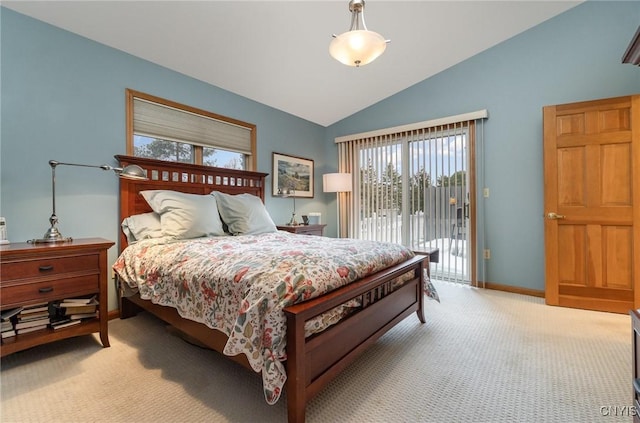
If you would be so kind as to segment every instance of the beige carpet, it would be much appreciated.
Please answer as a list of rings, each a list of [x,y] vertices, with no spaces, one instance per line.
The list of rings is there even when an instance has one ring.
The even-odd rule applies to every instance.
[[[445,283],[436,281],[442,302],[427,301],[427,323],[423,325],[412,315],[382,338],[313,400],[307,410],[307,422],[631,422],[628,407],[632,402],[630,320],[629,316],[545,306],[542,299]],[[50,344],[4,357],[1,363],[1,421],[6,422],[286,422],[286,395],[273,407],[263,400],[260,377],[215,353],[190,345],[168,332],[162,323],[143,313],[132,319],[110,321],[111,348],[102,349],[95,336],[86,336]]]

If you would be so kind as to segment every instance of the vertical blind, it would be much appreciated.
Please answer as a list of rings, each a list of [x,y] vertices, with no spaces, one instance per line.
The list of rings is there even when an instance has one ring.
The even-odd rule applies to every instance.
[[[475,145],[470,145],[476,137],[476,128],[488,115],[487,110],[355,135],[337,138],[339,171],[352,173],[353,180],[353,192],[338,199],[341,236],[398,243],[417,249],[440,247],[441,262],[434,269],[441,278],[468,282],[471,278],[471,246],[476,237],[469,225],[471,193],[476,191],[469,176],[475,171],[475,163],[471,163],[469,152]]]

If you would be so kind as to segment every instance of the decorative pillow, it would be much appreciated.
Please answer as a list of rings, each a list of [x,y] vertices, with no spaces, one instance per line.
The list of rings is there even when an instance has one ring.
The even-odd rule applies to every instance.
[[[130,244],[139,240],[151,238],[158,238],[163,236],[161,225],[160,216],[154,212],[147,213],[129,216],[122,221],[121,227]]]
[[[167,190],[149,190],[140,192],[154,211],[160,215],[161,226],[163,235],[177,239],[187,239],[208,236],[225,236],[220,218],[215,198],[210,195],[199,195]]]
[[[227,194],[217,191],[213,191],[211,196],[216,198],[220,215],[227,227],[230,234],[237,235],[259,234],[278,231],[274,223],[260,198],[249,193],[234,195]]]

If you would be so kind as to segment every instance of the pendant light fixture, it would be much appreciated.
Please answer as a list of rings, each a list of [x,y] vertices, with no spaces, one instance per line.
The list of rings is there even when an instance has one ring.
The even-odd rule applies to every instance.
[[[329,51],[331,56],[345,65],[358,67],[370,63],[383,53],[389,40],[385,40],[383,36],[373,31],[367,30],[364,18],[364,12],[365,0],[351,0],[349,3],[349,9],[352,13],[350,30],[339,35],[333,34],[333,40],[331,41]]]

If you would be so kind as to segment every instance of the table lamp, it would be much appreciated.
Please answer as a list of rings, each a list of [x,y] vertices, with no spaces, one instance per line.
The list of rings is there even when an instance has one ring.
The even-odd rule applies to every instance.
[[[340,192],[352,192],[352,177],[351,173],[329,173],[323,175],[323,192],[336,192],[338,197]],[[340,203],[337,199],[337,219],[338,237],[341,237],[340,220]]]
[[[114,171],[119,177],[128,179],[143,180],[147,180],[146,173],[140,166],[134,165],[130,165],[123,168],[115,168],[106,164],[100,165],[91,165],[59,162],[54,160],[48,161],[52,171],[52,213],[49,219],[50,227],[43,236],[43,238],[31,240],[32,243],[50,243],[67,242],[72,241],[72,237],[63,237],[57,227],[58,218],[56,214],[56,205],[55,192],[56,182],[55,173],[56,167],[60,165],[98,168],[107,171]]]
[[[285,189],[281,191],[281,196],[285,198],[288,197],[292,197],[293,199],[293,210],[291,220],[285,225],[290,226],[298,226],[299,224],[296,219],[295,198],[295,190],[290,188],[289,189]]]

